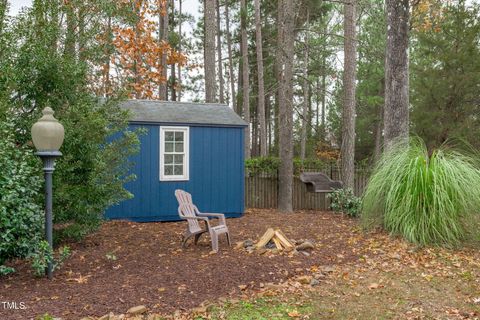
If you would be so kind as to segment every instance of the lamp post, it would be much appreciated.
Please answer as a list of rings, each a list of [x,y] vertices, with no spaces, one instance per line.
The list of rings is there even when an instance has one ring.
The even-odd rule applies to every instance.
[[[52,176],[54,169],[55,159],[61,156],[63,154],[59,151],[64,139],[64,129],[61,123],[53,117],[54,112],[51,108],[47,107],[42,111],[43,115],[32,127],[31,132],[33,142],[37,150],[35,154],[41,158],[43,162],[43,168],[45,179],[45,233],[46,239],[51,249],[53,250],[53,242],[52,231],[53,227],[52,206]],[[53,275],[53,268],[52,261],[49,261],[46,272],[49,279],[52,279]]]

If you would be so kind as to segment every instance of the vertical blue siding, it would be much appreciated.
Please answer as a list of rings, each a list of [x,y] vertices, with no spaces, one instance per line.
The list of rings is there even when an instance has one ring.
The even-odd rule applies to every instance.
[[[192,194],[193,200],[200,210],[204,212],[217,212],[224,213],[229,217],[237,217],[244,213],[244,128],[228,127],[210,127],[190,126],[189,181],[159,181],[159,154],[160,150],[159,131],[160,125],[143,125],[147,132],[140,137],[141,148],[140,153],[131,159],[135,164],[133,171],[137,176],[136,180],[126,184],[125,188],[133,194],[134,198],[111,207],[106,212],[106,217],[113,219],[128,219],[136,221],[163,221],[178,220],[177,203],[173,192],[177,189],[184,189]],[[132,129],[137,129],[139,125],[131,125]]]

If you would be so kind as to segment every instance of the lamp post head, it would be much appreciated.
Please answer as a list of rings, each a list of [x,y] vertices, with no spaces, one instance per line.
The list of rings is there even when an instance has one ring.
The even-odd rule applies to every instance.
[[[53,116],[54,112],[50,107],[46,107],[42,112],[43,116],[33,125],[31,130],[32,138],[34,144],[38,152],[58,152],[63,142],[64,138],[64,128],[62,124]]]

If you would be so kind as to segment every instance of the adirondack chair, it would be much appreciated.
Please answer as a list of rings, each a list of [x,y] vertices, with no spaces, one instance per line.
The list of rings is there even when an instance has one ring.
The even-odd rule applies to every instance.
[[[187,228],[183,236],[182,247],[186,247],[186,243],[190,237],[194,236],[194,244],[196,245],[201,235],[208,232],[210,234],[213,251],[218,252],[218,237],[222,234],[226,234],[228,244],[231,245],[231,240],[224,214],[214,213],[201,213],[193,203],[191,194],[182,190],[176,190],[175,195],[179,204],[178,211],[180,218],[187,220],[188,223]],[[219,221],[218,225],[212,226],[210,219],[216,217]],[[199,225],[202,220],[205,224],[205,230]]]

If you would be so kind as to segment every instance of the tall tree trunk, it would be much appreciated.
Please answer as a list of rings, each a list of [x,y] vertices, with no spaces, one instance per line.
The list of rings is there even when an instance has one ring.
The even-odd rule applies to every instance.
[[[257,70],[258,82],[258,103],[257,108],[259,129],[260,149],[260,156],[266,157],[268,153],[267,146],[267,134],[266,130],[265,107],[265,100],[264,77],[263,59],[262,36],[262,28],[261,19],[260,4],[260,0],[254,0],[255,14],[256,43]]]
[[[246,0],[241,0],[241,38],[242,44],[241,48],[242,50],[242,73],[243,83],[242,89],[243,99],[243,113],[245,122],[247,122],[248,126],[245,133],[245,157],[246,159],[250,158],[251,153],[250,144],[251,144],[250,137],[250,117],[249,94],[249,73],[248,50],[248,43],[246,26],[247,20],[247,15]]]
[[[306,156],[307,128],[308,124],[308,111],[309,103],[308,105],[309,95],[308,68],[309,60],[309,18],[310,12],[308,7],[307,10],[307,14],[305,42],[304,69],[303,97],[303,107],[301,123],[302,123],[301,134],[301,145],[300,156],[301,160],[304,160]]]
[[[323,68],[321,93],[322,95],[322,115],[321,122],[323,129],[324,133],[325,132],[326,122],[326,59],[327,58],[323,57]]]
[[[274,144],[276,147],[279,146],[280,137],[280,111],[281,89],[281,84],[283,76],[283,49],[282,47],[283,43],[284,23],[284,19],[283,0],[278,0],[277,7],[277,19],[276,24],[277,28],[277,34],[275,58],[274,70],[277,87],[275,91],[274,119]],[[279,153],[279,147],[278,150],[274,150]]]
[[[142,99],[141,92],[142,91],[137,88],[141,87],[142,79],[140,71],[141,65],[141,55],[138,43],[135,47],[134,71],[135,85],[136,83],[135,90],[135,99]],[[135,27],[135,38],[138,42],[140,38],[139,23],[140,25],[140,10],[141,4],[143,0],[136,0],[135,3],[136,18]]]
[[[220,0],[216,0],[216,20],[217,26],[216,30],[217,42],[217,52],[218,66],[219,88],[219,101],[221,104],[225,104],[224,89],[223,65],[222,56],[222,50],[221,31],[221,27],[220,4]]]
[[[386,148],[390,148],[396,139],[408,139],[409,129],[409,114],[408,110],[409,102],[409,63],[408,59],[409,31],[409,0],[386,0],[387,28],[387,39],[385,69],[385,96],[384,119],[384,144]]]
[[[72,59],[75,58],[76,43],[75,38],[75,29],[77,22],[76,23],[75,9],[72,2],[63,3],[63,7],[66,14],[66,23],[67,25],[65,39],[64,55]]]
[[[159,43],[163,43],[167,42],[168,36],[168,17],[169,19],[168,10],[168,1],[158,0],[159,14]],[[167,56],[167,52],[162,51],[160,58],[160,71],[161,77],[158,90],[159,90],[159,100],[168,100],[168,94],[167,83],[168,79]]]
[[[373,159],[373,163],[377,163],[380,158],[382,150],[382,141],[383,129],[384,122],[383,124],[384,106],[379,104],[377,112],[377,117],[375,127],[375,141]],[[385,98],[385,80],[384,77],[381,81],[381,85],[379,95],[384,98]]]
[[[265,101],[265,105],[267,129],[267,135],[268,139],[267,148],[267,156],[269,152],[270,152],[272,144],[272,128],[271,109],[271,102],[270,93],[267,93]]]
[[[225,1],[225,11],[226,27],[227,47],[228,51],[229,69],[229,75],[231,94],[232,105],[234,110],[238,113],[237,102],[237,97],[235,89],[235,85],[234,72],[233,64],[232,43],[230,31],[229,5],[229,0]]]
[[[171,91],[170,97],[171,95],[171,101],[177,101],[177,97],[176,82],[176,65],[177,64],[173,63],[171,65],[171,86],[170,93]]]
[[[77,17],[79,31],[78,32],[79,60],[81,61],[85,61],[86,59],[86,40],[87,36],[85,34],[85,30],[86,26],[85,17],[87,10],[84,3],[81,3],[78,8],[78,19]]]
[[[182,13],[182,1],[184,0],[179,0],[179,9],[178,30],[179,35],[178,48],[178,52],[181,53],[182,51],[182,38],[183,40],[182,31],[183,18]],[[177,93],[178,101],[181,101],[182,89],[182,68],[181,64],[179,64],[177,70],[178,74],[177,75]]]
[[[240,59],[238,59],[238,66],[237,71],[238,69],[237,80],[238,78],[237,85],[237,91],[238,93],[236,99],[235,97],[237,109],[236,111],[238,115],[242,116],[243,114],[243,105],[242,101],[243,99],[241,94],[243,89],[243,76],[242,78],[243,72],[242,73],[243,68],[242,63],[243,65],[243,61],[240,57]],[[240,52],[242,52],[242,48],[241,41],[240,42]]]
[[[110,68],[110,62],[112,51],[111,53],[112,43],[112,33],[111,22],[112,20],[110,14],[107,18],[107,24],[105,32],[105,43],[104,54],[103,77],[103,96],[106,97],[110,96],[111,91]]]
[[[356,0],[350,0],[344,4],[344,77],[343,81],[344,91],[344,102],[342,118],[342,133],[341,156],[341,163],[342,179],[345,187],[353,190],[354,186],[354,168],[355,138],[355,100],[356,58],[356,43],[355,34],[356,12]]]
[[[293,191],[293,71],[294,49],[294,40],[295,36],[294,29],[295,25],[296,0],[279,0],[279,10],[284,10],[283,15],[284,20],[282,24],[283,34],[281,46],[283,67],[282,80],[280,84],[280,92],[279,109],[280,117],[279,122],[281,123],[279,137],[279,149],[281,163],[279,169],[279,186],[278,209],[282,212],[289,213],[293,211],[292,199]]]
[[[253,112],[252,116],[251,114],[252,124],[252,147],[251,156],[253,157],[257,157],[258,155],[258,113],[257,115],[258,109],[254,109]]]
[[[176,68],[176,64],[172,62],[171,67],[171,72],[169,84],[170,84],[170,91],[171,101],[177,101],[177,91]],[[170,0],[170,7],[171,11],[169,15],[168,12],[168,6],[167,9],[167,19],[169,19],[169,24],[173,27],[175,24],[175,5],[174,0]],[[178,48],[174,48],[175,50]]]
[[[214,103],[216,100],[216,91],[215,56],[215,36],[216,32],[215,13],[215,0],[205,0],[204,21],[205,28],[204,33],[205,40],[204,55],[205,81],[205,101],[208,103]]]

